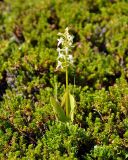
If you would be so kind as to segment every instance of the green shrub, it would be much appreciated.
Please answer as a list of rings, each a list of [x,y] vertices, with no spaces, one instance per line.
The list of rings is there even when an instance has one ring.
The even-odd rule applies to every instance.
[[[91,149],[93,142],[93,141],[90,137],[86,135],[86,131],[83,129],[78,127],[78,125],[72,125],[68,123],[59,123],[61,122],[54,124],[54,126],[51,126],[49,130],[46,133],[43,139],[42,138],[44,148],[43,153],[43,159],[54,159],[53,156],[57,157],[55,159],[59,157],[61,159],[67,158],[70,159],[82,159],[84,155],[85,154]]]

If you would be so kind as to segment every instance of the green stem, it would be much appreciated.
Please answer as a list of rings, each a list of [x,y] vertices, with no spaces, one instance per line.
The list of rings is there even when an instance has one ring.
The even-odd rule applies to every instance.
[[[66,101],[66,116],[69,116],[69,99],[68,86],[68,69],[67,58],[66,60],[66,90],[67,94]]]
[[[68,92],[68,66],[66,66],[66,89]],[[66,63],[66,65],[67,65],[67,64]]]

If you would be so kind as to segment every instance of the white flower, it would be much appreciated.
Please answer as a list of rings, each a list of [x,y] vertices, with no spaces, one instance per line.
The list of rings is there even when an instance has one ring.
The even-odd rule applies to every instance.
[[[69,62],[72,64],[73,64],[73,57],[74,56],[70,55],[68,57]]]
[[[58,54],[59,54],[57,59],[61,58],[65,59],[65,55],[60,52],[63,52],[65,50],[61,49],[58,47],[57,50]]]
[[[61,36],[58,40],[57,38],[58,42],[57,46],[59,46],[61,43],[62,45],[64,40]]]
[[[69,51],[68,47],[66,47],[65,50],[66,55],[68,55],[68,51]]]
[[[58,59],[65,59],[65,55],[61,53],[60,54],[59,52]]]
[[[70,47],[72,45],[74,36],[70,35],[69,36],[68,38],[69,42]]]
[[[58,53],[60,54],[60,53],[65,51],[65,49],[62,49],[58,47],[57,50]]]
[[[61,53],[60,54],[61,50],[58,46],[57,51],[60,55]]]
[[[63,69],[62,62],[58,60],[58,64],[56,68],[57,69]]]

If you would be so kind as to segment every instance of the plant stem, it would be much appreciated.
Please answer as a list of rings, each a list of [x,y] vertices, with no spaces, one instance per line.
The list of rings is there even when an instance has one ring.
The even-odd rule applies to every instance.
[[[66,89],[68,92],[68,66],[66,66]],[[67,64],[66,63],[66,65],[67,65]]]
[[[66,99],[66,116],[69,116],[69,94],[68,91],[69,93],[68,88],[68,71],[67,58],[66,60],[66,90],[67,94]]]

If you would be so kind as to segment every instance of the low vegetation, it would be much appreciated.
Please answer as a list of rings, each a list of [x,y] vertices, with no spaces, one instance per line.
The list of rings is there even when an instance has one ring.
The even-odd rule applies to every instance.
[[[0,159],[3,160],[94,160],[128,160],[128,55],[128,4],[127,0],[51,0],[19,0],[15,1],[7,0],[1,0],[0,3]],[[64,33],[67,26],[69,29],[69,34],[74,36],[73,41],[73,46],[70,52],[73,58],[73,66],[68,67],[68,82],[66,87],[65,83],[66,81],[65,70],[61,70],[59,65],[56,69],[58,57],[57,46],[58,33]],[[55,112],[55,103],[64,102],[63,108],[63,112],[66,113],[66,104],[70,98],[74,102],[67,107],[72,105],[73,111],[73,116],[66,114],[70,120],[63,121]],[[68,95],[66,100],[61,100],[65,92]],[[60,47],[62,50],[61,42]]]

